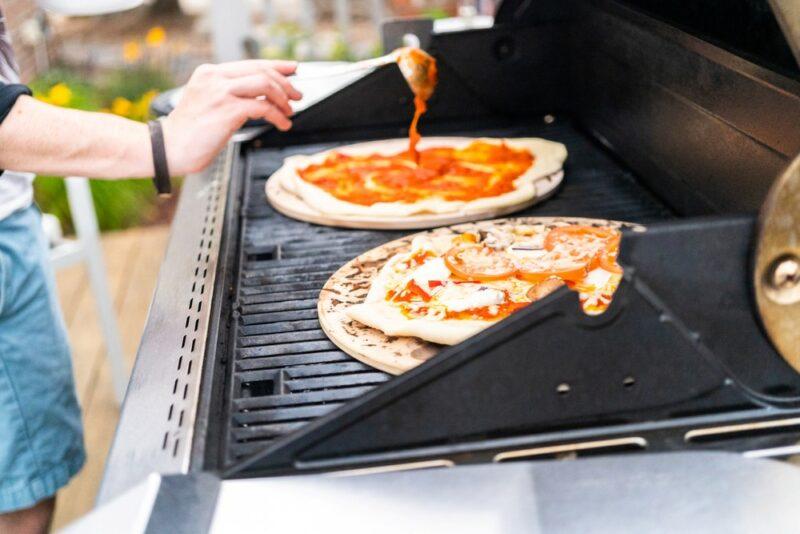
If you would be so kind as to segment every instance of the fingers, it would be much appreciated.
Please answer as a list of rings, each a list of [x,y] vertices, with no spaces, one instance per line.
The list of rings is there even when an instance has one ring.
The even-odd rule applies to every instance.
[[[263,100],[256,100],[248,98],[241,98],[237,102],[241,121],[244,122],[249,119],[264,119],[283,131],[289,130],[292,124],[285,114],[269,101]]]
[[[228,82],[229,86],[229,92],[236,97],[245,98],[256,98],[264,96],[273,104],[285,115],[291,115],[292,111],[286,91],[273,77],[265,73],[261,73],[232,79]]]
[[[303,96],[301,92],[296,89],[282,73],[277,72],[273,70],[268,70],[267,74],[272,77],[275,82],[280,86],[288,97],[293,100],[300,100]]]
[[[186,94],[194,97],[181,99],[197,106],[209,105],[213,107],[224,108],[228,117],[234,121],[239,121],[239,126],[249,119],[264,119],[284,131],[293,126],[288,116],[293,115],[289,100],[299,100],[302,96],[284,76],[295,72],[297,62],[287,61],[250,60],[213,65],[202,65],[196,69],[186,89]]]

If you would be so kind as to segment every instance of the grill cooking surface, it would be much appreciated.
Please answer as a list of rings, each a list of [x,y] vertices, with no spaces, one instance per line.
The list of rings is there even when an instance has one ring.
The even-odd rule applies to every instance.
[[[280,149],[251,149],[249,153],[250,172],[243,190],[240,248],[240,269],[234,315],[237,324],[232,359],[233,366],[225,462],[229,463],[249,454],[387,380],[391,377],[354,360],[339,350],[326,338],[317,321],[316,304],[319,291],[330,275],[343,264],[362,252],[409,232],[394,232],[351,230],[317,226],[289,219],[274,211],[265,200],[264,188],[267,177],[280,167],[285,156],[298,153],[312,153],[332,148],[337,144],[299,146]],[[633,176],[569,123],[565,121],[546,125],[541,122],[494,130],[450,131],[451,135],[506,137],[539,136],[565,143],[569,152],[563,185],[554,198],[518,214],[529,216],[564,215],[605,218],[647,223],[671,217],[670,211],[636,183]]]

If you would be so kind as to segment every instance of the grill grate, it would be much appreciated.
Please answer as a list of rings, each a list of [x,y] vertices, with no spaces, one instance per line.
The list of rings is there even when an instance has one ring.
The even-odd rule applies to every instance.
[[[391,377],[354,360],[336,348],[319,328],[316,310],[318,292],[331,274],[343,264],[362,252],[407,233],[340,229],[317,226],[289,219],[275,212],[264,200],[265,179],[280,166],[284,158],[295,153],[310,153],[335,147],[329,144],[275,149],[253,149],[248,153],[250,168],[243,191],[240,251],[241,257],[235,310],[236,324],[226,458],[226,464],[261,449],[266,445],[387,380]],[[539,136],[565,143],[569,153],[564,184],[555,197],[522,213],[535,216],[564,215],[607,218],[646,223],[671,217],[671,211],[638,185],[634,177],[567,121],[550,124],[527,124],[505,129],[452,133],[475,136]]]

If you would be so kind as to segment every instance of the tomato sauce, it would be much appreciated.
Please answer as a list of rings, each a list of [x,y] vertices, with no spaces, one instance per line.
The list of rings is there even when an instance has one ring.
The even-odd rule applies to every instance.
[[[409,129],[409,148],[408,152],[413,160],[418,163],[419,161],[419,154],[416,149],[418,143],[421,138],[421,136],[418,131],[418,123],[421,116],[423,114],[427,111],[427,102],[417,95],[414,99],[415,112]]]
[[[297,171],[302,179],[319,187],[340,200],[366,206],[381,202],[400,202],[411,203],[428,198],[437,198],[447,201],[469,201],[481,198],[498,196],[514,190],[514,181],[533,165],[534,157],[528,150],[517,150],[504,145],[477,141],[462,149],[436,147],[419,151],[417,147],[421,137],[418,128],[420,118],[427,110],[427,102],[438,81],[438,73],[435,60],[417,49],[403,49],[402,61],[409,61],[415,74],[408,82],[414,93],[414,114],[409,130],[409,145],[407,151],[390,155],[349,156],[337,153],[328,156],[324,162],[306,167]]]
[[[431,300],[430,296],[412,280],[407,283],[406,288],[399,292],[399,293],[393,290],[388,290],[386,297],[387,300],[398,302],[405,302],[420,301],[427,302]]]
[[[534,164],[534,157],[528,150],[511,148],[507,145],[475,141],[461,149],[437,147],[420,150],[416,162],[409,152],[387,155],[350,156],[337,153],[328,156],[324,162],[299,169],[298,174],[304,180],[317,186],[339,199],[361,205],[368,206],[380,202],[413,202],[433,197],[448,201],[468,201],[480,198],[492,197],[514,191],[514,181]]]

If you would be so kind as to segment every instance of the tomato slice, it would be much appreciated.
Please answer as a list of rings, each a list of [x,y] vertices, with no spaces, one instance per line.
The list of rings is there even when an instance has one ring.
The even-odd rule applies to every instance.
[[[483,246],[458,246],[450,249],[446,254],[444,259],[447,266],[454,275],[465,280],[478,281],[488,281],[505,279],[514,275],[517,270],[516,264],[511,256],[504,252],[497,251]]]
[[[557,245],[561,244],[565,245],[569,248],[575,248],[589,246],[593,245],[607,247],[615,243],[619,244],[619,232],[613,229],[605,227],[597,227],[578,225],[572,225],[570,226],[558,227],[549,231],[544,241],[544,247],[548,250],[554,250]]]
[[[588,258],[565,256],[560,255],[556,253],[549,253],[537,258],[524,258],[519,261],[518,277],[526,281],[531,282],[538,283],[553,277],[557,277],[565,281],[569,281],[576,282],[582,280],[586,275],[588,271]]]
[[[610,252],[606,251],[606,253],[602,253],[598,254],[597,259],[597,266],[609,272],[616,274],[622,274],[623,271],[621,267],[616,261],[617,252]]]
[[[580,258],[588,262],[588,271],[598,267],[614,273],[621,273],[621,268],[615,263],[621,237],[620,231],[606,227],[574,226],[559,227],[550,231],[545,238],[544,246],[547,251],[557,251],[564,255],[568,255],[576,259]]]

